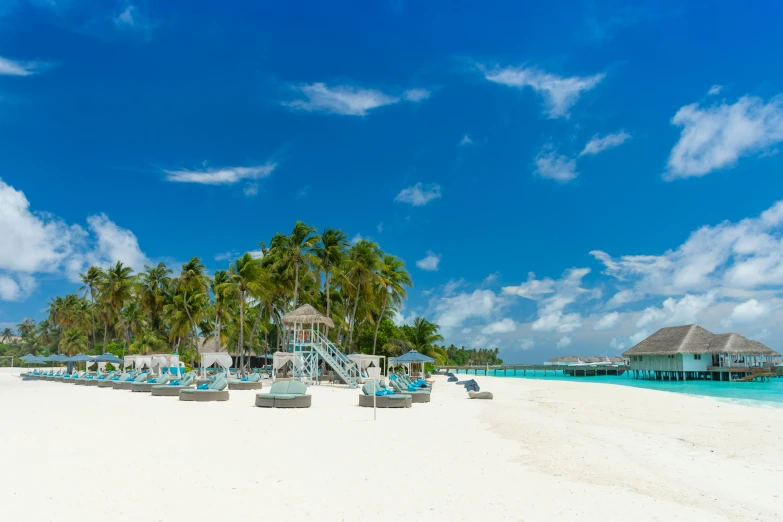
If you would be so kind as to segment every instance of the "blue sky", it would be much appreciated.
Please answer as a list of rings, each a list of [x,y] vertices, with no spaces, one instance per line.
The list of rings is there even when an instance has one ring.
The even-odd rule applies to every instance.
[[[783,141],[783,37],[777,27],[783,8],[778,2],[756,2],[738,9],[733,2],[571,2],[569,6],[494,2],[344,2],[326,7],[322,2],[39,1],[5,1],[0,6],[0,224],[6,247],[0,250],[0,323],[16,324],[25,316],[40,318],[49,296],[76,289],[73,277],[89,263],[105,264],[119,258],[137,268],[159,259],[176,265],[198,254],[210,269],[225,267],[229,255],[252,249],[300,219],[317,227],[341,227],[352,237],[368,237],[407,261],[415,284],[398,321],[422,314],[442,325],[448,343],[500,346],[506,361],[535,361],[566,353],[615,355],[663,325],[697,322],[714,331],[738,331],[778,348],[783,337],[783,214],[780,146]]]

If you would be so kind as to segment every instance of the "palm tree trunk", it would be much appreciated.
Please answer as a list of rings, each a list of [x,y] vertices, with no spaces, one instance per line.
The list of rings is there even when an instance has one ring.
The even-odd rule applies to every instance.
[[[298,295],[298,288],[299,264],[297,259],[295,266],[295,285],[294,292],[293,309],[295,309],[297,305]]]
[[[357,311],[359,299],[359,295],[361,288],[361,284],[360,281],[357,285],[356,298],[354,304],[352,315],[349,325],[350,328],[349,337],[348,349],[350,350],[352,346],[353,332],[355,324],[356,311]]]
[[[191,324],[192,332],[196,349],[198,349],[198,339],[196,326],[192,318],[188,308],[187,301],[187,291],[186,288],[183,292],[183,305],[185,309],[187,315]]]
[[[376,324],[373,343],[373,355],[377,354],[376,353],[376,349],[377,339],[379,328],[384,316],[388,298],[388,292],[385,292],[384,299],[380,315]]]
[[[331,319],[330,310],[330,296],[329,273],[329,267],[325,267],[324,271],[325,275],[325,280],[326,302],[326,316]],[[328,340],[329,329],[328,325],[326,327],[325,336]]]
[[[248,345],[252,348],[253,344],[253,340],[254,334],[257,329],[261,315],[262,309],[262,305],[263,304],[259,303],[258,308],[258,312],[252,329],[250,333]]]
[[[104,323],[104,332],[103,349],[103,353],[106,353],[107,334],[108,328],[108,322],[107,319]]]
[[[240,334],[239,338],[240,346],[240,375],[244,377],[244,342],[243,338],[244,330],[244,308],[245,302],[244,291],[240,289]]]
[[[91,299],[91,312],[92,326],[93,348],[94,349],[96,344],[95,329],[95,322],[94,307],[95,305],[93,292],[91,287],[90,291]]]

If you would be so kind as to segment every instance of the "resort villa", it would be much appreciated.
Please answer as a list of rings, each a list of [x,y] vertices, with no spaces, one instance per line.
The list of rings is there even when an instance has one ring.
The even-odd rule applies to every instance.
[[[748,339],[737,333],[714,334],[697,325],[681,326],[662,328],[624,353],[630,360],[630,369],[635,378],[682,380],[695,379],[728,380],[747,380],[772,376],[774,363],[780,358],[780,354],[759,342]]]

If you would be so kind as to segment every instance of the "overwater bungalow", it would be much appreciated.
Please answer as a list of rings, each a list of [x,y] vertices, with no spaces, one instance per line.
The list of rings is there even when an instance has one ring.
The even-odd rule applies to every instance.
[[[773,364],[781,357],[779,353],[757,341],[748,339],[737,333],[714,334],[696,324],[662,328],[624,353],[623,356],[630,358],[630,370],[635,378],[676,380],[707,379],[722,381],[739,380],[751,380],[769,377],[774,374]]]

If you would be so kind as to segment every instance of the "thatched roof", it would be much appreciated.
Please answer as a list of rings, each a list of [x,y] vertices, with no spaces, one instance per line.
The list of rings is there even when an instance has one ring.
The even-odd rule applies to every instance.
[[[335,326],[332,320],[321,313],[312,306],[308,304],[302,306],[285,315],[282,320],[284,324],[294,324],[294,323],[307,325],[324,324],[332,328]]]
[[[204,338],[199,337],[197,341],[197,348],[199,354],[212,353],[225,352],[227,347],[220,347],[218,341],[216,337],[212,337],[205,342]]]
[[[752,341],[739,334],[733,333],[716,335],[697,325],[679,326],[662,328],[624,353],[623,356],[640,355],[702,354],[719,354],[723,353],[752,355],[781,356],[777,352],[756,341]]]

